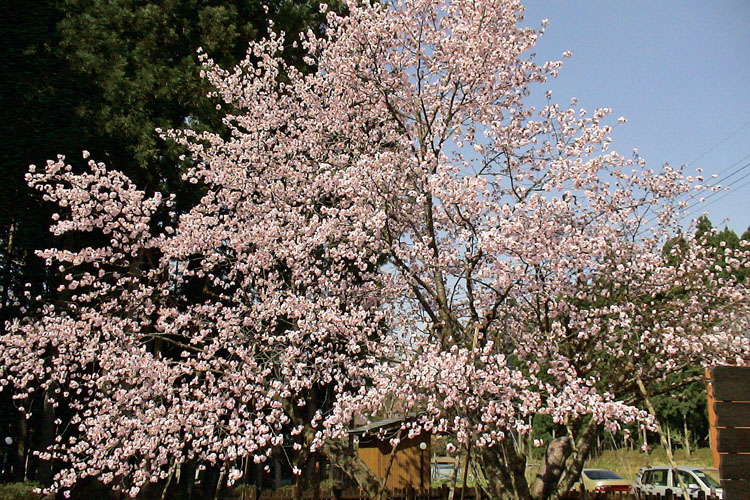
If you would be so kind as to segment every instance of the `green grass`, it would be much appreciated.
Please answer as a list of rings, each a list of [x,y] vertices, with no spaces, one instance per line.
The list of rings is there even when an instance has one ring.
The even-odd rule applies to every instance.
[[[33,482],[20,482],[18,483],[12,483],[0,484],[0,500],[38,500],[41,495],[33,493],[33,489],[41,486],[37,483]]]
[[[590,459],[585,463],[584,468],[612,470],[625,478],[633,479],[642,467],[650,465],[664,465],[669,463],[665,450],[661,447],[657,447],[647,454],[637,450],[622,449],[616,450],[607,450],[599,456]],[[691,452],[690,459],[682,449],[674,450],[675,461],[677,465],[713,467],[713,459],[709,448],[700,448]],[[539,462],[530,460],[526,472],[527,480],[532,481],[538,472]]]
[[[640,451],[624,449],[604,451],[600,456],[587,461],[585,468],[598,468],[611,470],[626,478],[634,479],[640,468],[649,465],[663,465],[669,463],[665,450],[661,447],[657,447],[647,454]],[[693,449],[689,459],[683,449],[674,450],[674,457],[677,465],[683,465],[713,467],[713,459],[709,448]]]

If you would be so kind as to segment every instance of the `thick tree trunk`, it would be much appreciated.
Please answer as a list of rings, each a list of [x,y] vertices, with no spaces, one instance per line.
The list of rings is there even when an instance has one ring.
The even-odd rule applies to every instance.
[[[532,485],[530,492],[531,497],[535,500],[541,500],[547,498],[557,484],[563,472],[565,466],[565,462],[572,450],[571,437],[564,436],[553,440],[548,447],[536,477]]]
[[[556,488],[552,492],[548,498],[551,500],[560,500],[569,492],[575,482],[579,480],[584,463],[590,454],[597,435],[601,429],[601,425],[596,423],[592,419],[585,427],[583,432],[575,442],[575,446],[573,451],[565,461],[565,467]]]
[[[55,384],[51,384],[49,389],[43,395],[43,407],[36,449],[41,452],[47,452],[48,448],[53,445],[56,432],[55,425],[55,412],[50,394],[54,392]],[[44,460],[38,457],[36,480],[43,485],[47,486],[51,485],[53,477],[53,462],[52,458]]]
[[[192,500],[194,493],[196,466],[194,461],[188,461],[180,466],[180,472],[177,491],[178,493],[177,498],[188,500]]]
[[[24,481],[27,477],[27,473],[26,469],[28,449],[28,438],[29,434],[28,429],[28,422],[24,414],[17,413],[17,429],[15,454],[12,473],[13,475],[12,479],[15,481]]]
[[[480,462],[483,474],[487,481],[486,494],[493,500],[527,500],[531,499],[525,475],[526,457],[517,451],[511,439],[507,439],[501,444],[490,448],[484,447],[477,449],[475,456]]]
[[[200,479],[200,488],[196,488],[194,491],[194,498],[197,500],[214,500],[217,489],[217,487],[220,477],[220,465],[206,465],[206,469],[202,471]]]
[[[358,456],[355,450],[348,447],[345,441],[339,440],[326,442],[321,451],[327,457],[330,462],[334,464],[347,474],[364,492],[366,496],[372,500],[378,500],[383,484]]]
[[[279,454],[279,449],[275,448],[273,451],[273,456],[272,460],[273,464],[272,470],[273,470],[273,478],[274,489],[278,490],[281,486],[282,477],[281,474],[281,460]]]

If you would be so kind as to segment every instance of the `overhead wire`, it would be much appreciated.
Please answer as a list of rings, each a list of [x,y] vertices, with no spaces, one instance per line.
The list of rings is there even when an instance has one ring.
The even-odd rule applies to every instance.
[[[742,158],[736,161],[732,164],[715,174],[717,177],[722,175],[723,173],[749,158],[750,158],[750,153]]]
[[[750,173],[744,175],[724,186],[720,190],[714,191],[701,199],[689,205],[685,209],[686,211],[695,206],[703,203],[707,200],[729,188],[738,182],[742,180],[747,177]],[[744,165],[733,172],[729,175],[721,179],[716,181],[719,185],[735,175],[736,174],[750,167],[750,161]]]
[[[747,178],[750,172],[728,183],[723,189],[715,191],[700,199],[688,204],[683,210],[683,214],[675,220],[680,221],[692,214],[697,212],[693,208],[700,205],[699,209],[707,207],[737,192],[742,188],[746,186],[750,181],[743,183],[734,190],[727,191],[728,188]],[[713,185],[720,185],[744,170],[750,167],[750,162],[744,164],[738,168],[732,170],[735,167],[750,158],[750,154],[748,154],[714,174]],[[691,166],[695,163],[701,160],[744,129],[750,126],[750,120],[744,123],[704,151],[686,164]],[[636,232],[634,238],[646,232],[652,227],[652,223],[657,219],[654,217],[649,220],[644,221],[641,229]],[[690,201],[696,197],[696,193],[688,191],[677,196],[674,199],[675,202],[686,195]],[[720,196],[706,203],[706,201],[718,195],[720,193],[725,193]],[[730,173],[722,177],[721,176],[731,169]]]
[[[726,190],[750,176],[749,172],[736,179],[735,179],[720,190],[715,191],[702,198],[687,205],[683,210],[684,214],[679,217],[675,220],[680,221],[692,214],[697,213],[693,208],[700,205],[699,209],[704,208],[736,192],[748,183],[744,183],[733,190],[729,191]],[[748,162],[733,171],[727,175],[714,181],[718,185],[728,180],[749,167],[750,167],[750,162]],[[750,157],[750,154],[746,156],[723,169],[716,175],[720,175]],[[647,231],[655,218],[645,222],[643,226],[636,234],[637,237]],[[675,198],[675,200],[686,194],[691,198],[695,198],[695,193],[685,193]],[[721,193],[725,194],[707,203],[706,201]]]
[[[724,190],[716,191],[709,196],[705,197],[702,202],[698,202],[692,205],[700,204],[699,209],[703,209],[731,195],[739,192],[744,187],[750,183],[750,179],[738,186],[733,190],[728,190],[728,188],[740,181],[750,177],[750,173],[747,173],[726,186]],[[692,212],[687,212],[676,220],[682,220],[692,214],[697,213],[697,210]],[[708,202],[705,201],[710,197],[719,193],[723,193],[722,195]],[[750,166],[749,162],[747,166]]]
[[[745,128],[750,124],[750,120],[716,143],[694,159],[684,165],[692,166],[696,162],[704,157]],[[748,154],[723,169],[715,174],[715,177],[720,176],[740,163],[750,158],[750,154]],[[684,193],[674,198],[677,200],[690,193]],[[723,182],[726,178],[723,179],[716,182]]]
[[[690,165],[700,160],[706,156],[717,148],[749,125],[750,125],[750,121],[747,121],[742,125],[698,156],[694,159],[686,163]]]
[[[725,181],[739,171],[747,167],[747,165],[742,166],[738,170],[731,173],[726,176],[719,179],[718,177],[739,164],[746,160],[750,158],[750,154],[748,154],[723,169],[717,173],[712,175],[713,179],[711,180],[716,183],[720,183]],[[676,196],[674,199],[676,201],[686,196],[689,198],[692,197],[693,193],[688,191]]]

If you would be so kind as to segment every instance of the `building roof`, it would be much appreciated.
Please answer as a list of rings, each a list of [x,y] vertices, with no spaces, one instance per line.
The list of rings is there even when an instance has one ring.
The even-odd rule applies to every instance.
[[[395,429],[411,417],[411,415],[405,417],[401,416],[377,421],[357,427],[348,431],[351,434],[366,434],[376,432],[382,430]]]

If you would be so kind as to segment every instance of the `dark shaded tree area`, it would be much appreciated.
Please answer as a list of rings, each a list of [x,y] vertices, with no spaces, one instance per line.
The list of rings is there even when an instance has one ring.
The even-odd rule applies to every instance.
[[[81,151],[87,149],[93,158],[127,174],[141,189],[177,193],[178,207],[187,207],[200,194],[188,188],[181,178],[180,149],[160,139],[154,129],[178,128],[189,123],[192,128],[221,131],[220,111],[206,95],[210,88],[201,78],[196,50],[200,47],[226,68],[235,64],[244,56],[248,41],[265,36],[270,28],[289,34],[285,58],[304,71],[301,49],[291,46],[295,34],[309,28],[319,32],[325,28],[325,16],[319,10],[320,0],[7,0],[0,3],[0,43],[5,59],[0,68],[1,103],[0,110],[0,134],[4,137],[0,165],[0,325],[25,313],[37,301],[60,303],[56,281],[34,251],[53,246],[53,236],[47,230],[53,208],[27,187],[24,177],[30,164],[40,164],[63,153],[75,165],[82,165]],[[13,445],[4,449],[6,479],[34,478],[47,483],[52,467],[34,458],[30,451],[44,449],[51,439],[42,400],[27,402],[34,410],[32,420],[22,420],[7,390],[0,393],[0,437],[13,437]],[[64,247],[91,244],[86,234],[79,239],[61,242]],[[342,9],[339,0],[322,0],[333,9]]]
[[[189,121],[193,128],[220,129],[220,114],[205,96],[210,87],[200,77],[196,50],[201,47],[224,66],[232,66],[244,55],[248,41],[266,35],[270,18],[276,29],[293,34],[308,28],[323,30],[324,17],[315,1],[140,0],[85,0],[35,1],[9,0],[0,4],[0,27],[5,61],[1,69],[3,154],[0,163],[3,187],[0,193],[2,249],[2,291],[4,318],[15,313],[14,302],[23,303],[23,283],[32,282],[31,297],[50,291],[41,265],[33,257],[33,250],[49,246],[48,223],[49,209],[27,187],[24,178],[29,164],[38,164],[65,153],[75,164],[82,149],[88,149],[92,157],[122,171],[148,191],[159,189],[183,192],[178,148],[161,140],[154,130],[180,127]],[[292,48],[290,39],[286,56],[298,67],[305,69],[300,48]]]

